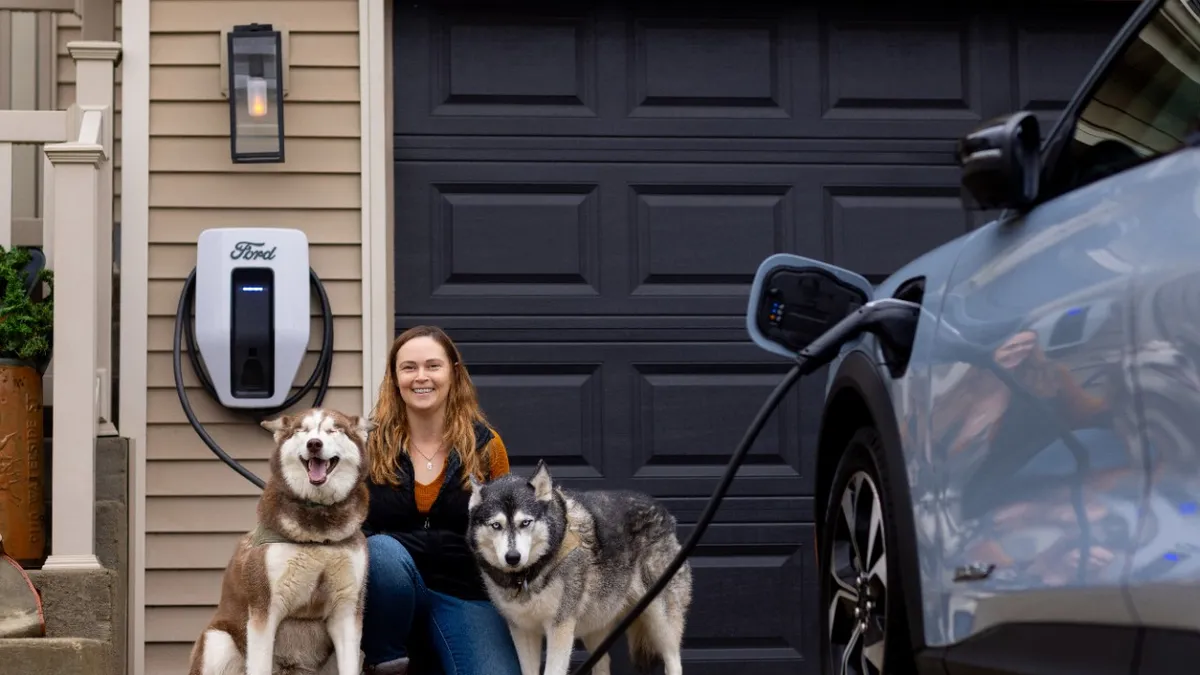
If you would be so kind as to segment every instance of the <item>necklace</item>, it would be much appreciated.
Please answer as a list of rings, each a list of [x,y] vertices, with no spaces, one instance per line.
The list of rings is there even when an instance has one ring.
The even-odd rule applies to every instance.
[[[418,448],[417,448],[415,444],[411,444],[412,449],[414,450],[426,460],[426,466],[427,470],[432,471],[433,469],[433,458],[426,455]],[[440,451],[440,447],[439,450],[434,453],[435,458]]]

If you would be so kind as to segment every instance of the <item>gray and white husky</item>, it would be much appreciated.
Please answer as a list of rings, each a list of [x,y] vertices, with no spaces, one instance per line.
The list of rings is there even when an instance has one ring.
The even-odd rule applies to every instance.
[[[676,535],[676,521],[666,508],[647,495],[629,491],[570,491],[554,485],[546,463],[540,461],[531,479],[510,474],[485,484],[472,481],[467,539],[481,569],[487,591],[512,632],[523,675],[538,675],[543,634],[547,644],[545,675],[565,675],[577,636],[590,651],[660,577],[681,547]],[[627,632],[633,665],[645,673],[661,661],[667,675],[681,675],[681,642],[692,595],[691,568],[686,562]],[[609,675],[611,662],[607,654],[593,669],[594,675]]]

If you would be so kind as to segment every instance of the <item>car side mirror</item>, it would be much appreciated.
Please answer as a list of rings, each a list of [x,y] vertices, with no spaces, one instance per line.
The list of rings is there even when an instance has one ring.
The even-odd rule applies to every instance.
[[[858,274],[834,265],[792,254],[780,253],[766,258],[759,266],[751,288],[746,316],[747,331],[756,345],[765,350],[792,359],[836,324],[869,302],[874,288],[867,279]]]
[[[964,189],[964,207],[973,210],[987,210],[1009,208],[1026,208],[1037,199],[1039,184],[1040,162],[1039,154],[1040,134],[1038,119],[1030,112],[1022,111],[991,120],[960,139],[957,145],[956,156],[962,169],[961,182]]]

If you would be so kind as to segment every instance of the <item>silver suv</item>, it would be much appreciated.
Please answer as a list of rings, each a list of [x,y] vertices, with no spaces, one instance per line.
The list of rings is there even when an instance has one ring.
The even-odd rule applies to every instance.
[[[1200,1],[1154,0],[1143,3],[1097,63],[1056,125],[1043,136],[1032,113],[1021,112],[989,122],[958,143],[967,207],[997,213],[995,220],[914,260],[877,287],[850,270],[784,253],[764,261],[750,297],[746,326],[761,347],[792,357],[868,308],[911,307],[910,319],[891,314],[838,340],[831,354],[819,438],[816,478],[823,673],[1035,673],[1200,673],[1200,147]]]

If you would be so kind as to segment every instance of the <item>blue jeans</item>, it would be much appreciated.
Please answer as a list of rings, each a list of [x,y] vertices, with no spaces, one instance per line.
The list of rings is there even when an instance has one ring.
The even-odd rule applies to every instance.
[[[374,665],[410,656],[410,671],[423,675],[520,675],[519,663],[507,624],[490,602],[465,600],[427,589],[410,553],[398,540],[386,535],[368,536],[369,564],[362,644],[365,665]]]

